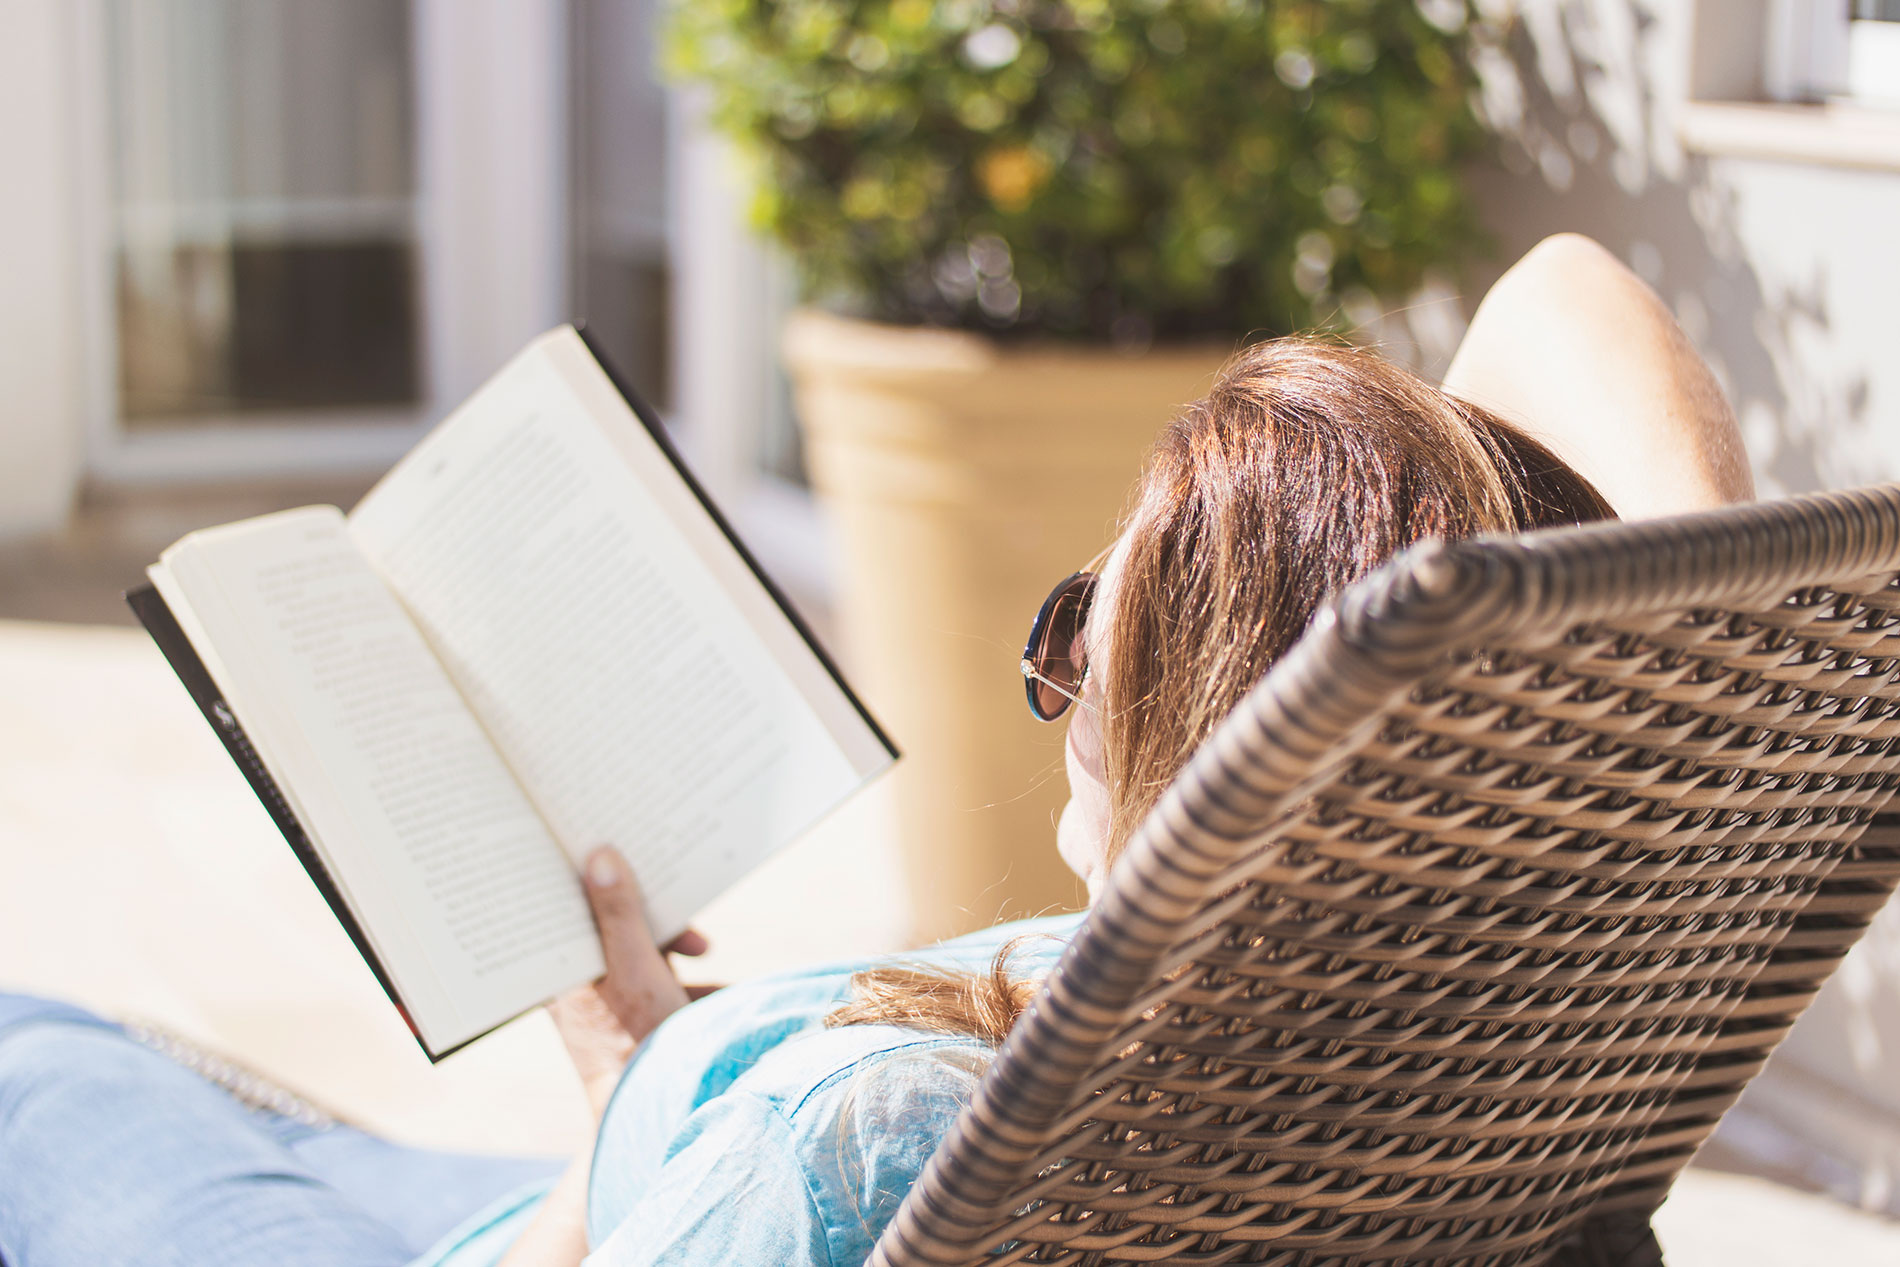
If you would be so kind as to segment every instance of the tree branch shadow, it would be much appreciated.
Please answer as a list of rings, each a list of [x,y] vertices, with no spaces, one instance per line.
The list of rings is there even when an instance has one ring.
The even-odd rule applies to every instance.
[[[1816,367],[1812,351],[1832,338],[1825,276],[1818,273],[1795,284],[1766,282],[1743,248],[1740,197],[1717,161],[1685,152],[1673,132],[1678,106],[1658,83],[1669,55],[1659,21],[1641,0],[1561,0],[1516,20],[1485,75],[1487,111],[1503,131],[1502,165],[1473,174],[1473,189],[1498,246],[1492,263],[1473,272],[1465,303],[1470,307],[1508,263],[1551,232],[1585,230],[1628,263],[1658,291],[1710,365],[1738,415],[1763,497],[1864,482],[1871,473],[1842,455],[1867,451],[1869,385],[1865,373],[1836,376]]]
[[[1595,236],[1658,291],[1710,365],[1738,415],[1762,497],[1863,483],[1896,474],[1867,468],[1873,434],[1868,375],[1826,355],[1839,338],[1829,306],[1830,279],[1822,262],[1797,277],[1763,271],[1749,255],[1744,192],[1734,165],[1686,151],[1674,131],[1681,113],[1670,60],[1683,49],[1646,0],[1554,0],[1524,7],[1484,72],[1486,112],[1503,132],[1501,163],[1472,175],[1473,191],[1498,248],[1491,262],[1468,276],[1463,301],[1467,314],[1507,264],[1549,234],[1574,229]],[[1900,993],[1895,914],[1889,910],[1875,936],[1866,939],[1700,1154],[1698,1164],[1759,1175],[1900,1217],[1900,1124],[1875,1084],[1895,1066],[1895,1028],[1881,1013]],[[1817,1060],[1814,1053],[1843,1048],[1847,1056]]]

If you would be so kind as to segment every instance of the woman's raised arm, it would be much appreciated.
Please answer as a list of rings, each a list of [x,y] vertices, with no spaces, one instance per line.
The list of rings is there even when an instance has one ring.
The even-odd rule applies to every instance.
[[[1508,271],[1486,295],[1444,380],[1445,389],[1525,427],[1593,482],[1624,518],[1644,518],[1752,499],[1755,488],[1735,417],[1708,368],[1655,293],[1598,243],[1574,233],[1546,238]]]

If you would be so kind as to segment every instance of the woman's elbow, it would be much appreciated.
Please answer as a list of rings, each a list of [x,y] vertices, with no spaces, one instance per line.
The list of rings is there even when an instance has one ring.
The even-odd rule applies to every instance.
[[[1595,296],[1620,295],[1626,299],[1634,287],[1648,297],[1647,288],[1617,257],[1595,240],[1579,233],[1567,232],[1546,237],[1514,264],[1488,293],[1480,310],[1493,309],[1492,315],[1507,315],[1517,320],[1530,315],[1545,321]]]
[[[1626,275],[1629,271],[1608,249],[1591,237],[1578,232],[1562,232],[1546,237],[1524,255],[1511,271],[1545,272],[1559,274],[1605,271]]]

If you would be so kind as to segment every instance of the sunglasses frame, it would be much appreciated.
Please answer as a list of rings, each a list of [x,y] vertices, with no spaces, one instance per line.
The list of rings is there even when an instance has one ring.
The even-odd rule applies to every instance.
[[[1034,617],[1020,666],[1025,682],[1025,692],[1033,717],[1051,723],[1064,715],[1072,703],[1093,711],[1093,706],[1079,695],[1090,671],[1082,638],[1099,579],[1099,569],[1110,551],[1105,548],[1081,570],[1067,576],[1052,589]],[[1063,600],[1073,596],[1076,608],[1073,630],[1069,634],[1069,662],[1075,670],[1072,688],[1057,680],[1046,671],[1051,658],[1043,649]],[[1039,693],[1043,687],[1060,697],[1059,703],[1046,707]]]

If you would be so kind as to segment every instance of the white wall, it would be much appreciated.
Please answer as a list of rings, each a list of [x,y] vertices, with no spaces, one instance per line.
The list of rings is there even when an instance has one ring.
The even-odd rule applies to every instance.
[[[1510,170],[1479,179],[1480,202],[1499,242],[1490,276],[1547,233],[1575,229],[1600,239],[1655,285],[1718,373],[1742,421],[1763,497],[1900,478],[1900,169],[1697,153],[1680,143],[1693,74],[1698,92],[1749,96],[1760,67],[1747,31],[1762,15],[1761,0],[1701,0],[1701,32],[1692,0],[1521,0],[1521,23],[1489,97],[1515,123]],[[1890,908],[1718,1134],[1720,1145],[1850,1199],[1900,1215],[1900,912]],[[1480,275],[1467,288],[1467,304],[1491,278]],[[1885,133],[1900,139],[1900,114]]]
[[[74,235],[73,124],[67,77],[71,64],[70,0],[8,0],[0,5],[0,122],[0,170],[6,195],[0,198],[0,537],[57,527],[65,518],[78,486],[83,442],[76,241]]]
[[[1715,368],[1742,420],[1763,496],[1900,478],[1900,202],[1900,172],[1694,153],[1679,141],[1693,61],[1726,47],[1733,63],[1736,28],[1754,7],[1742,0],[1702,0],[1704,30],[1697,34],[1693,0],[1521,0],[1522,19],[1512,47],[1522,106],[1510,171],[1479,178],[1480,201],[1499,243],[1491,275],[1547,233],[1575,229],[1599,238],[1656,286]],[[1479,295],[1491,276],[1479,276],[1468,292]],[[1727,65],[1730,87],[1742,75]]]

